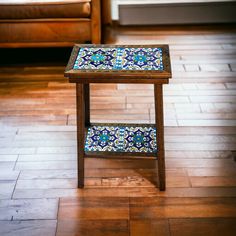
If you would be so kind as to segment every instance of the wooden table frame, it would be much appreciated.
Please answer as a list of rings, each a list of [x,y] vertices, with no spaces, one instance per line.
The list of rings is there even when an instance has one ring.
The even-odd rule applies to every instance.
[[[127,71],[100,71],[74,70],[73,67],[78,51],[82,47],[120,47],[120,45],[75,45],[65,72],[65,76],[69,78],[69,82],[76,83],[76,103],[77,125],[77,146],[78,150],[77,152],[78,174],[78,188],[84,188],[84,157],[91,157],[91,155],[85,153],[84,146],[85,148],[85,139],[86,127],[90,126],[90,89],[89,87],[90,83],[137,83],[154,84],[155,112],[155,116],[156,138],[158,150],[156,154],[156,161],[158,168],[158,172],[159,188],[162,192],[166,187],[165,167],[164,136],[163,105],[163,93],[162,88],[164,84],[168,83],[169,78],[171,78],[171,72],[169,54],[169,49],[167,45],[145,45],[147,46],[122,45],[122,47],[160,47],[163,51],[163,57],[164,71],[137,71],[133,72]],[[124,158],[124,155],[113,156],[116,158]]]

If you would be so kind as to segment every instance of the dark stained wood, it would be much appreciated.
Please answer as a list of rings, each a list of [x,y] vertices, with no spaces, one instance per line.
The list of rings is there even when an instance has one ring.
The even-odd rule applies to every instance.
[[[160,85],[154,84],[155,105],[155,117],[156,121],[157,139],[157,147],[158,151],[157,156],[158,172],[159,180],[159,186],[160,190],[164,191],[166,187],[165,178],[165,157],[164,138],[164,131],[163,112],[163,98],[162,85]]]
[[[158,84],[168,83],[168,79],[171,78],[171,69],[170,62],[169,49],[168,45],[108,45],[104,44],[100,45],[93,45],[82,44],[78,45],[75,45],[72,52],[67,66],[65,72],[65,77],[68,77],[70,82],[79,83],[139,83],[145,83],[149,84],[154,83],[160,83]],[[155,48],[158,47],[162,49],[162,60],[164,70],[154,70],[150,71],[142,70],[111,70],[107,71],[103,70],[73,70],[74,63],[77,57],[80,47],[112,47],[110,48],[117,47],[151,47]]]
[[[143,80],[142,75],[135,73],[133,73],[124,77],[125,78],[119,78],[119,80],[115,74],[111,75],[106,74],[108,73],[102,73],[101,71],[99,78],[96,79],[96,83],[102,83],[100,84],[107,83],[124,83],[131,84],[129,83],[144,84],[157,83],[162,84],[166,84],[168,83],[168,79],[165,78],[164,74],[159,74],[161,75],[157,77],[159,78],[154,77],[150,74],[147,76],[150,76],[144,79]],[[94,83],[94,78],[90,78],[94,76],[94,73],[84,72],[82,76],[83,76],[83,80],[80,82],[85,83]],[[67,75],[71,78],[69,79],[71,83],[75,83],[78,82],[77,76],[76,72],[68,72],[68,74]],[[141,77],[139,78],[137,80],[137,77]]]
[[[89,121],[90,112],[89,99],[89,84],[83,85],[88,78],[91,83],[99,83],[99,79],[109,77],[109,80],[114,83],[116,81],[122,83],[123,79],[126,78],[126,82],[131,83],[139,83],[140,77],[145,77],[144,81],[149,84],[154,82],[155,110],[155,114],[156,120],[155,124],[157,132],[157,144],[158,152],[157,156],[158,160],[158,165],[159,187],[161,191],[164,191],[166,186],[165,179],[165,166],[164,133],[163,110],[163,102],[162,83],[160,79],[164,78],[167,83],[171,76],[171,72],[169,50],[169,45],[123,45],[122,47],[129,48],[134,47],[161,48],[162,52],[161,56],[163,65],[163,70],[155,70],[149,71],[143,70],[107,70],[91,69],[87,70],[83,69],[74,69],[74,65],[79,53],[80,48],[102,48],[107,47],[114,48],[121,47],[120,45],[107,45],[103,44],[101,45],[75,45],[73,49],[67,66],[64,75],[69,78],[69,82],[76,83],[78,88],[78,84],[83,87],[86,91],[84,96],[85,102],[85,110],[80,108],[81,104],[77,103],[77,123],[78,121],[80,112],[85,112],[81,115],[85,117],[85,124],[88,125]],[[87,157],[102,156],[103,158],[107,158],[113,155],[119,158],[122,157],[128,158],[131,156],[153,156],[153,153],[134,153],[105,152],[95,152],[93,153],[89,152],[84,155]],[[149,78],[156,78],[157,80],[152,80]],[[78,89],[76,96],[78,97]],[[101,81],[106,82],[106,79]],[[83,181],[81,178],[79,182]],[[85,172],[82,169],[81,172]]]
[[[159,190],[155,187],[143,187],[143,185],[133,187],[131,183],[129,185],[117,188],[117,186],[106,186],[100,187],[95,184],[90,186],[89,188],[80,189],[72,188],[73,187],[65,188],[57,188],[48,186],[47,188],[42,189],[38,188],[20,189],[15,189],[13,197],[14,199],[23,198],[51,198],[62,197],[60,198],[69,197],[102,197],[100,198],[117,196],[122,197],[128,197],[132,198],[137,197],[155,197],[159,196],[171,197],[179,197],[177,198],[186,197],[202,197],[206,198],[210,197],[235,198],[236,194],[236,187],[213,187],[209,188],[203,187],[194,188],[188,187],[171,187],[167,188],[165,192]]]
[[[86,127],[90,126],[90,84],[84,84],[84,94],[85,110],[85,125]]]
[[[77,114],[77,149],[78,147],[77,153],[78,173],[78,186],[79,188],[83,188],[84,184],[84,147],[85,123],[85,115],[84,88],[82,84],[76,84],[76,94]]]

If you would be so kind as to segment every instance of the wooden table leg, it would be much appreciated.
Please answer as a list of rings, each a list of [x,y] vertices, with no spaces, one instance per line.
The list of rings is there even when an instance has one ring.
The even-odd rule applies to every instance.
[[[89,84],[84,84],[84,92],[85,108],[85,125],[86,127],[90,126],[90,88]]]
[[[165,159],[164,140],[164,131],[163,112],[163,98],[162,85],[156,84],[154,84],[155,107],[155,113],[156,125],[157,133],[156,138],[157,136],[157,147],[158,151],[157,156],[158,170],[159,184],[159,188],[161,191],[165,190],[166,185],[165,166]]]
[[[85,114],[84,85],[82,84],[76,83],[76,100],[77,120],[77,154],[78,182],[78,188],[83,188],[84,186],[84,149],[85,123]]]

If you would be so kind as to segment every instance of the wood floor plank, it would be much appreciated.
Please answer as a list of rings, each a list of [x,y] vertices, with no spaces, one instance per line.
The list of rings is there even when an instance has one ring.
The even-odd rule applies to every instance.
[[[189,159],[185,158],[181,159],[180,158],[178,159],[171,159],[173,160],[168,159],[166,160],[167,166],[168,168],[172,168],[191,167],[189,168],[198,167],[212,167],[216,168],[223,167],[230,167],[235,166],[235,164],[232,159],[226,159],[228,160],[220,159],[215,159],[217,160],[211,159],[200,159],[202,160]]]
[[[214,217],[236,217],[236,198],[132,198],[130,201],[130,215],[131,219],[144,219],[167,218],[185,218]]]
[[[232,152],[228,151],[208,151],[210,150],[205,151],[201,151],[197,150],[189,151],[184,150],[180,151],[176,150],[172,151],[171,150],[167,150],[166,153],[167,158],[174,158],[180,159],[178,158],[191,159],[232,159]]]
[[[171,235],[176,236],[190,236],[188,235],[197,236],[203,236],[207,235],[212,236],[218,236],[220,235],[231,236],[235,235],[236,229],[235,221],[236,219],[234,218],[200,218],[198,219],[171,219],[169,220],[170,224],[170,229]]]
[[[108,219],[111,220],[129,220],[129,198],[98,198],[94,197],[85,198],[62,198],[60,201],[60,207],[58,217],[59,220],[71,219],[96,220]]]
[[[9,171],[13,170],[14,166],[15,166],[15,162],[9,161],[11,162],[7,161],[3,161],[5,162],[0,162],[0,169],[5,170],[9,170]]]
[[[129,225],[127,220],[84,220],[72,219],[68,220],[64,219],[66,220],[60,220],[58,221],[57,236],[82,236],[80,235],[87,236],[119,236],[129,236]]]
[[[34,154],[36,151],[36,149],[31,147],[20,147],[16,148],[0,148],[0,154],[5,154],[9,155],[8,154],[12,155],[13,153],[13,155],[18,154]]]
[[[0,154],[0,162],[3,162],[1,161],[6,162],[12,162],[10,161],[15,162],[17,160],[18,156],[17,154],[13,155],[4,154]]]
[[[16,180],[18,177],[20,172],[19,171],[7,170],[1,170],[0,175],[0,181],[3,180],[1,181]]]
[[[16,185],[16,189],[41,189],[60,188],[76,188],[76,178],[72,178],[74,179],[43,179],[25,180],[18,180]]]
[[[130,236],[138,236],[143,235],[154,236],[158,235],[163,236],[168,236],[170,235],[169,228],[168,220],[160,220],[157,219],[153,220],[131,220],[130,223]]]
[[[233,167],[225,168],[188,168],[187,171],[188,175],[191,176],[200,176],[204,177],[217,176],[236,176],[236,170],[235,166],[231,166]]]
[[[19,154],[18,161],[19,162],[32,162],[37,161],[35,162],[44,161],[75,161],[76,159],[76,154],[58,154],[49,154],[45,153],[47,154]]]
[[[226,186],[236,187],[236,176],[206,176],[208,177],[204,176],[205,177],[201,176],[202,177],[196,176],[198,177],[190,177],[190,181],[192,186],[195,187],[218,187],[228,187]]]
[[[17,162],[16,167],[15,165],[15,170],[32,170],[39,169],[37,170],[45,169],[49,170],[64,169],[76,169],[76,161],[37,161],[29,162],[31,161],[25,162],[25,161],[23,162]]]
[[[37,236],[41,235],[54,236],[56,232],[56,220],[25,220],[23,221],[0,221],[0,235],[5,236]]]
[[[145,188],[141,187],[122,187],[118,188],[114,187],[104,188],[98,188],[85,188],[83,191],[76,189],[18,189],[14,190],[13,199],[19,199],[24,198],[28,199],[43,198],[48,198],[71,197],[114,197],[114,193],[116,197],[132,197],[130,198],[139,197],[154,197],[158,196],[167,197],[202,197],[206,198],[211,197],[223,197],[227,198],[232,197],[236,197],[236,187],[213,187],[209,188],[205,187],[191,188],[188,187],[184,188],[179,187],[173,188],[168,188],[165,193],[161,192],[154,187]]]
[[[10,199],[12,197],[14,189],[16,182],[15,180],[6,180],[7,178],[3,181],[4,180],[0,180],[0,199]]]
[[[103,236],[184,235],[235,235],[236,189],[235,183],[236,169],[235,155],[236,149],[235,143],[236,127],[235,121],[236,107],[235,99],[236,53],[235,43],[236,35],[235,27],[227,25],[221,26],[179,26],[121,27],[113,26],[110,30],[113,36],[108,38],[107,42],[118,44],[169,44],[173,76],[169,84],[164,86],[164,102],[167,190],[161,193],[156,187],[155,161],[139,160],[110,160],[98,158],[85,160],[85,189],[76,189],[76,154],[75,85],[69,83],[63,76],[65,65],[59,64],[48,65],[43,62],[32,65],[25,63],[0,67],[0,235],[22,236],[55,235],[56,219],[59,219],[56,234],[60,236],[83,235]],[[155,119],[154,112],[153,85],[127,84],[91,84],[91,121],[114,122],[153,123]]]
[[[58,203],[58,199],[19,199],[17,200],[0,200],[0,220],[31,220],[44,219],[53,220],[57,218]]]
[[[19,176],[19,180],[25,180],[42,179],[64,179],[62,180],[76,178],[77,174],[77,170],[65,170],[59,169],[61,170],[49,170],[51,171],[45,170],[25,170],[21,171]]]

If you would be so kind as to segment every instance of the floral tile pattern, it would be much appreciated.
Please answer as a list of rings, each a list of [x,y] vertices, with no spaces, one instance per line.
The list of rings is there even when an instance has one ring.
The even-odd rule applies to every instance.
[[[88,133],[86,138],[85,151],[88,152],[104,151],[123,152],[147,153],[157,153],[156,138],[156,129],[152,127],[147,127],[139,126],[141,127],[129,126],[93,126],[88,129]]]
[[[126,48],[119,47],[115,48],[99,48],[88,47],[84,48],[80,48],[73,69],[82,70],[163,70],[162,53],[162,48],[153,48],[149,47],[137,48],[134,47]]]

